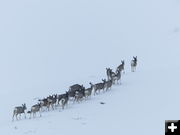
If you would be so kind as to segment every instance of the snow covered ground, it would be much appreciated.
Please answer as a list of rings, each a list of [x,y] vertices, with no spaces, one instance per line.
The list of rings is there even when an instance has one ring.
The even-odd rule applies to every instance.
[[[180,57],[180,0],[128,0],[124,1],[120,0],[70,0],[62,1],[56,0],[52,1],[44,0],[8,0],[4,1],[0,0],[0,97],[0,134],[5,135],[58,135],[62,134],[67,135],[96,135],[100,134],[105,135],[133,135],[164,135],[164,124],[165,120],[180,119],[179,97],[180,93],[179,79],[180,73],[180,63],[178,58]],[[55,93],[61,94],[68,90],[69,86],[76,83],[83,84],[89,88],[89,82],[100,82],[102,78],[106,78],[105,68],[110,67],[114,69],[119,65],[123,58],[126,63],[126,73],[122,77],[122,85],[114,85],[111,91],[95,96],[88,100],[78,104],[70,104],[64,111],[57,109],[58,110],[43,113],[41,118],[29,119],[24,119],[12,122],[12,112],[14,107],[20,105],[25,102],[29,108],[36,103],[38,98],[42,98]],[[134,55],[138,55],[138,65],[137,72],[133,73],[130,72],[130,61]],[[104,106],[99,102],[105,102]]]

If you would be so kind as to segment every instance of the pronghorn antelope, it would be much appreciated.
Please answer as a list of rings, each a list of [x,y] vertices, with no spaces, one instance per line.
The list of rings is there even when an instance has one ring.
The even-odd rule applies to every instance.
[[[60,104],[61,99],[65,98],[67,96],[68,92],[64,93],[66,94],[62,94],[57,96],[58,104]]]
[[[49,112],[50,104],[51,103],[49,103],[47,98],[45,98],[43,99],[37,100],[39,101],[41,106],[41,110],[43,110],[43,107],[45,107],[47,112],[47,109]]]
[[[103,83],[98,83],[93,85],[90,81],[91,88],[92,86],[94,90],[94,95],[98,94],[97,93],[97,90],[99,94],[101,89],[102,90],[104,91],[104,86],[105,82],[104,81],[106,80],[102,79]]]
[[[105,85],[104,88],[106,88],[106,92],[109,88],[110,90],[112,86],[112,80],[107,80],[109,81],[105,81]]]
[[[115,84],[116,80],[118,85],[119,82],[118,82],[121,78],[121,71],[119,69],[116,74],[111,74],[111,79],[113,84]],[[121,80],[120,83],[121,85]]]
[[[30,111],[27,112],[30,114],[30,120],[31,118],[31,114],[33,114],[33,118],[36,117],[36,113],[39,112],[39,116],[41,117],[41,110],[40,112],[41,107],[41,103],[39,103],[37,104],[32,106]]]
[[[137,55],[135,58],[133,55],[133,60],[131,62],[131,71],[134,72],[136,71],[137,61]]]
[[[92,91],[93,87],[91,84],[91,87],[86,89],[85,90],[85,97],[86,99],[91,96]]]
[[[56,107],[57,98],[57,94],[50,96],[47,98],[48,102],[48,104],[52,107],[53,111]],[[49,108],[48,109],[49,111]]]
[[[120,71],[124,71],[122,72],[125,73],[124,66],[125,66],[125,62],[126,61],[122,60],[120,65],[117,67],[116,72],[117,74],[118,70]]]
[[[73,100],[79,102],[82,101],[83,97],[85,97],[85,87],[84,89],[76,91],[75,94],[75,100]]]
[[[26,104],[24,104],[26,103],[22,104],[22,106],[15,107],[13,112],[13,116],[12,120],[14,121],[14,117],[16,117],[16,120],[18,120],[17,116],[20,115],[20,119],[21,117],[22,112],[23,113],[26,119],[25,111],[27,108],[26,109]]]
[[[66,94],[62,97],[60,101],[61,101],[62,107],[63,110],[66,104],[67,105],[68,104],[69,96],[67,91]]]
[[[116,74],[116,73],[111,70],[113,69],[110,69],[110,80],[112,80],[112,83],[115,84]]]
[[[82,92],[78,91],[75,92],[75,97],[74,101],[78,102],[82,101],[82,100],[84,96]]]
[[[111,69],[110,68],[106,68],[107,79],[110,80],[111,78]]]

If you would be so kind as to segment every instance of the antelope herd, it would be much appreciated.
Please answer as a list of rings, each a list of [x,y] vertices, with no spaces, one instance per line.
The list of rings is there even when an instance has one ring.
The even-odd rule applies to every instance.
[[[99,94],[102,91],[106,91],[110,89],[111,89],[112,85],[116,83],[118,84],[120,83],[121,85],[121,74],[122,72],[125,73],[124,66],[125,66],[125,62],[124,59],[118,67],[117,67],[115,72],[113,72],[113,70],[109,68],[106,68],[107,80],[106,79],[102,79],[102,82],[94,84],[90,82],[90,86],[89,88],[85,88],[83,85],[75,84],[69,87],[69,90],[67,91],[63,94],[58,95],[58,94],[51,95],[45,98],[41,99],[39,99],[37,104],[33,105],[29,111],[26,112],[30,115],[30,120],[33,114],[33,118],[36,117],[36,113],[38,113],[41,118],[41,112],[44,111],[48,111],[51,109],[53,110],[57,108],[57,107],[61,107],[63,109],[67,106],[69,101],[78,102],[78,103],[82,101],[87,99],[92,95],[92,92],[95,95]],[[21,118],[21,114],[24,114],[25,119],[26,118],[26,114],[25,112],[27,108],[25,103],[21,105],[23,106],[18,106],[14,108],[12,121],[13,120],[14,122],[14,116],[18,121],[18,115],[20,120]],[[134,56],[131,62],[131,72],[135,72],[136,71],[137,61],[137,55],[135,58]]]

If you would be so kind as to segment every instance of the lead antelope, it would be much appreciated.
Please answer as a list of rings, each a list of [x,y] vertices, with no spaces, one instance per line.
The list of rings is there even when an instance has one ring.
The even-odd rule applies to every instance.
[[[135,58],[133,55],[133,60],[131,62],[131,72],[135,72],[136,71],[137,61],[137,55]]]
[[[17,121],[18,119],[17,117],[19,114],[21,119],[21,115],[23,112],[25,119],[26,117],[25,111],[27,108],[25,103],[23,104],[21,105],[23,106],[18,106],[14,108],[13,115],[12,121],[13,120],[14,122],[14,118],[15,116]]]

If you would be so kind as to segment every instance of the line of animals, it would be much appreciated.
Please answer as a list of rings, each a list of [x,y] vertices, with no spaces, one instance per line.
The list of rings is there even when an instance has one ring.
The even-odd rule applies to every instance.
[[[33,114],[33,118],[36,117],[36,113],[39,113],[40,118],[41,117],[41,113],[44,109],[47,111],[49,111],[51,107],[53,111],[57,106],[61,106],[63,110],[70,100],[74,102],[80,102],[84,99],[88,99],[92,94],[92,90],[93,92],[93,94],[96,95],[102,91],[106,91],[110,89],[111,89],[112,85],[116,83],[118,84],[120,83],[121,85],[121,74],[122,72],[125,73],[124,66],[125,66],[125,62],[126,61],[122,60],[120,65],[117,67],[115,72],[113,72],[113,70],[109,68],[106,68],[107,80],[106,82],[106,79],[102,79],[102,82],[95,84],[94,84],[90,82],[90,88],[88,88],[86,89],[83,85],[75,84],[69,87],[69,90],[64,93],[66,94],[62,94],[58,95],[56,94],[48,96],[47,98],[39,99],[37,104],[33,105],[30,110],[30,111],[26,112],[31,115],[30,116],[29,118],[31,119]],[[25,103],[21,105],[23,106],[18,106],[14,108],[12,121],[14,121],[14,116],[18,121],[18,115],[20,120],[21,118],[21,114],[24,114],[25,119],[26,118],[26,114],[25,111],[27,108]],[[133,55],[133,59],[131,61],[131,71],[134,72],[136,71],[137,61],[137,55],[135,58]]]

